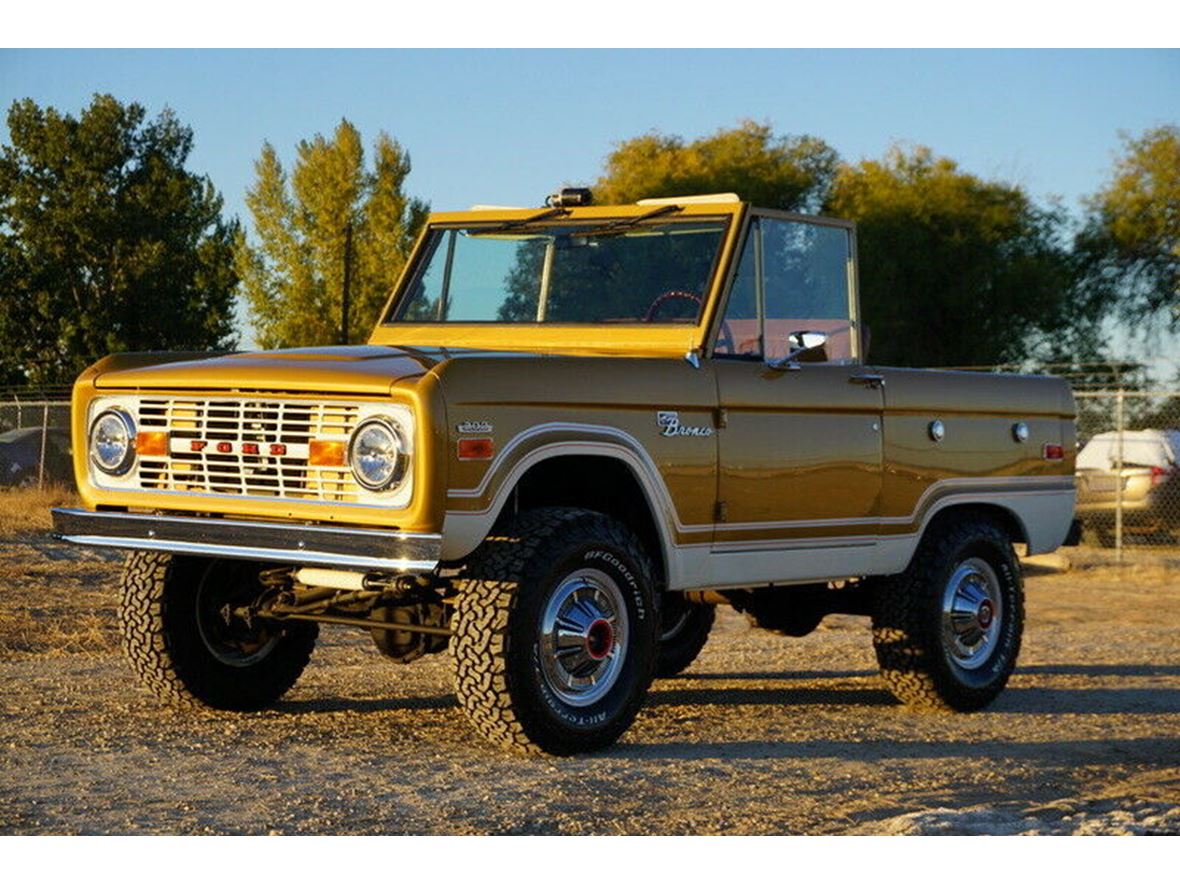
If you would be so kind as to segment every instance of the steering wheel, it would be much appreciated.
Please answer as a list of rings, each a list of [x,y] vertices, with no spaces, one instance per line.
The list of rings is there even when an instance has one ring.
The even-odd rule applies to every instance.
[[[652,322],[662,304],[668,301],[675,300],[690,300],[699,306],[703,303],[701,296],[687,291],[677,290],[668,290],[661,294],[651,303],[644,316],[643,322]]]

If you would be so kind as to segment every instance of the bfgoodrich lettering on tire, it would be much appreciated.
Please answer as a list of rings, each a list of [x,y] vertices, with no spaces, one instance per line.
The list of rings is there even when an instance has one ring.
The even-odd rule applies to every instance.
[[[971,711],[989,704],[1003,690],[1014,667],[1020,649],[1024,611],[1023,588],[1019,566],[1006,533],[998,524],[981,515],[967,515],[932,525],[905,573],[879,581],[874,590],[873,641],[882,675],[894,696],[911,706]]]
[[[610,745],[628,728],[641,706],[653,674],[659,617],[654,604],[651,562],[637,539],[626,527],[601,514],[570,508],[545,508],[524,513],[485,541],[461,574],[452,638],[458,700],[479,731],[495,744],[520,750],[564,755],[595,750]]]

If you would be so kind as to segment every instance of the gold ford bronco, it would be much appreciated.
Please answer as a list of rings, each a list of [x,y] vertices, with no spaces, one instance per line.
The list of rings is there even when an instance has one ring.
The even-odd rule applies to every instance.
[[[164,701],[244,711],[269,705],[291,688],[310,658],[320,623],[368,629],[381,653],[401,663],[450,648],[458,701],[482,735],[499,745],[562,755],[606,747],[629,728],[654,677],[682,672],[704,646],[718,604],[733,606],[760,628],[803,637],[829,613],[867,614],[884,681],[906,703],[967,711],[985,706],[1002,690],[1017,660],[1023,621],[1022,580],[1013,545],[1044,553],[1065,542],[1074,513],[1075,409],[1063,380],[879,367],[866,362],[869,336],[859,317],[853,224],[754,208],[727,194],[597,207],[583,190],[566,189],[538,209],[484,208],[432,215],[367,345],[226,354],[123,354],[105,358],[82,373],[73,390],[74,468],[84,507],[54,511],[55,535],[64,541],[128,549],[120,605],[125,647],[138,677]]]

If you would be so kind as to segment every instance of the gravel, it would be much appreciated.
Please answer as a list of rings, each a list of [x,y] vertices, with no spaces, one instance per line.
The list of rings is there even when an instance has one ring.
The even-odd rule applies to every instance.
[[[72,593],[87,601],[82,616],[100,620],[61,648],[29,637],[0,646],[0,833],[340,834],[461,833],[667,834],[916,833],[1180,833],[1180,574],[1170,562],[1120,569],[1096,561],[1063,573],[1038,569],[1028,577],[1028,627],[1020,665],[1008,689],[988,711],[969,715],[916,713],[896,704],[877,678],[865,619],[832,615],[812,636],[794,641],[749,628],[742,617],[725,609],[702,656],[682,678],[656,682],[644,711],[620,744],[603,754],[567,760],[506,755],[480,742],[455,705],[446,654],[399,666],[379,656],[365,634],[327,627],[304,678],[275,709],[255,714],[192,713],[163,708],[138,687],[109,637],[118,565],[103,557],[80,558],[29,540],[0,541],[0,571],[10,589],[0,596],[0,628],[70,621]]]

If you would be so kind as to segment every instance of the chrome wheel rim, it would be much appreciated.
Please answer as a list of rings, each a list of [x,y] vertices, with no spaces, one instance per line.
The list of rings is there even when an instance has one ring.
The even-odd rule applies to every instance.
[[[981,558],[971,558],[961,563],[949,579],[944,590],[942,608],[942,636],[944,650],[949,661],[966,670],[978,669],[987,661],[999,640],[1004,614],[999,580],[993,568]]]
[[[230,667],[243,668],[256,664],[268,656],[280,639],[280,633],[257,624],[252,627],[238,619],[226,620],[223,613],[226,606],[241,602],[242,593],[236,581],[242,576],[235,570],[228,575],[219,573],[212,565],[203,575],[196,593],[196,622],[199,635],[206,649],[217,661]]]
[[[539,645],[542,676],[550,690],[566,704],[576,707],[590,706],[603,698],[616,683],[625,659],[629,627],[624,597],[614,580],[600,570],[587,568],[576,571],[562,579],[549,598],[539,626]]]

